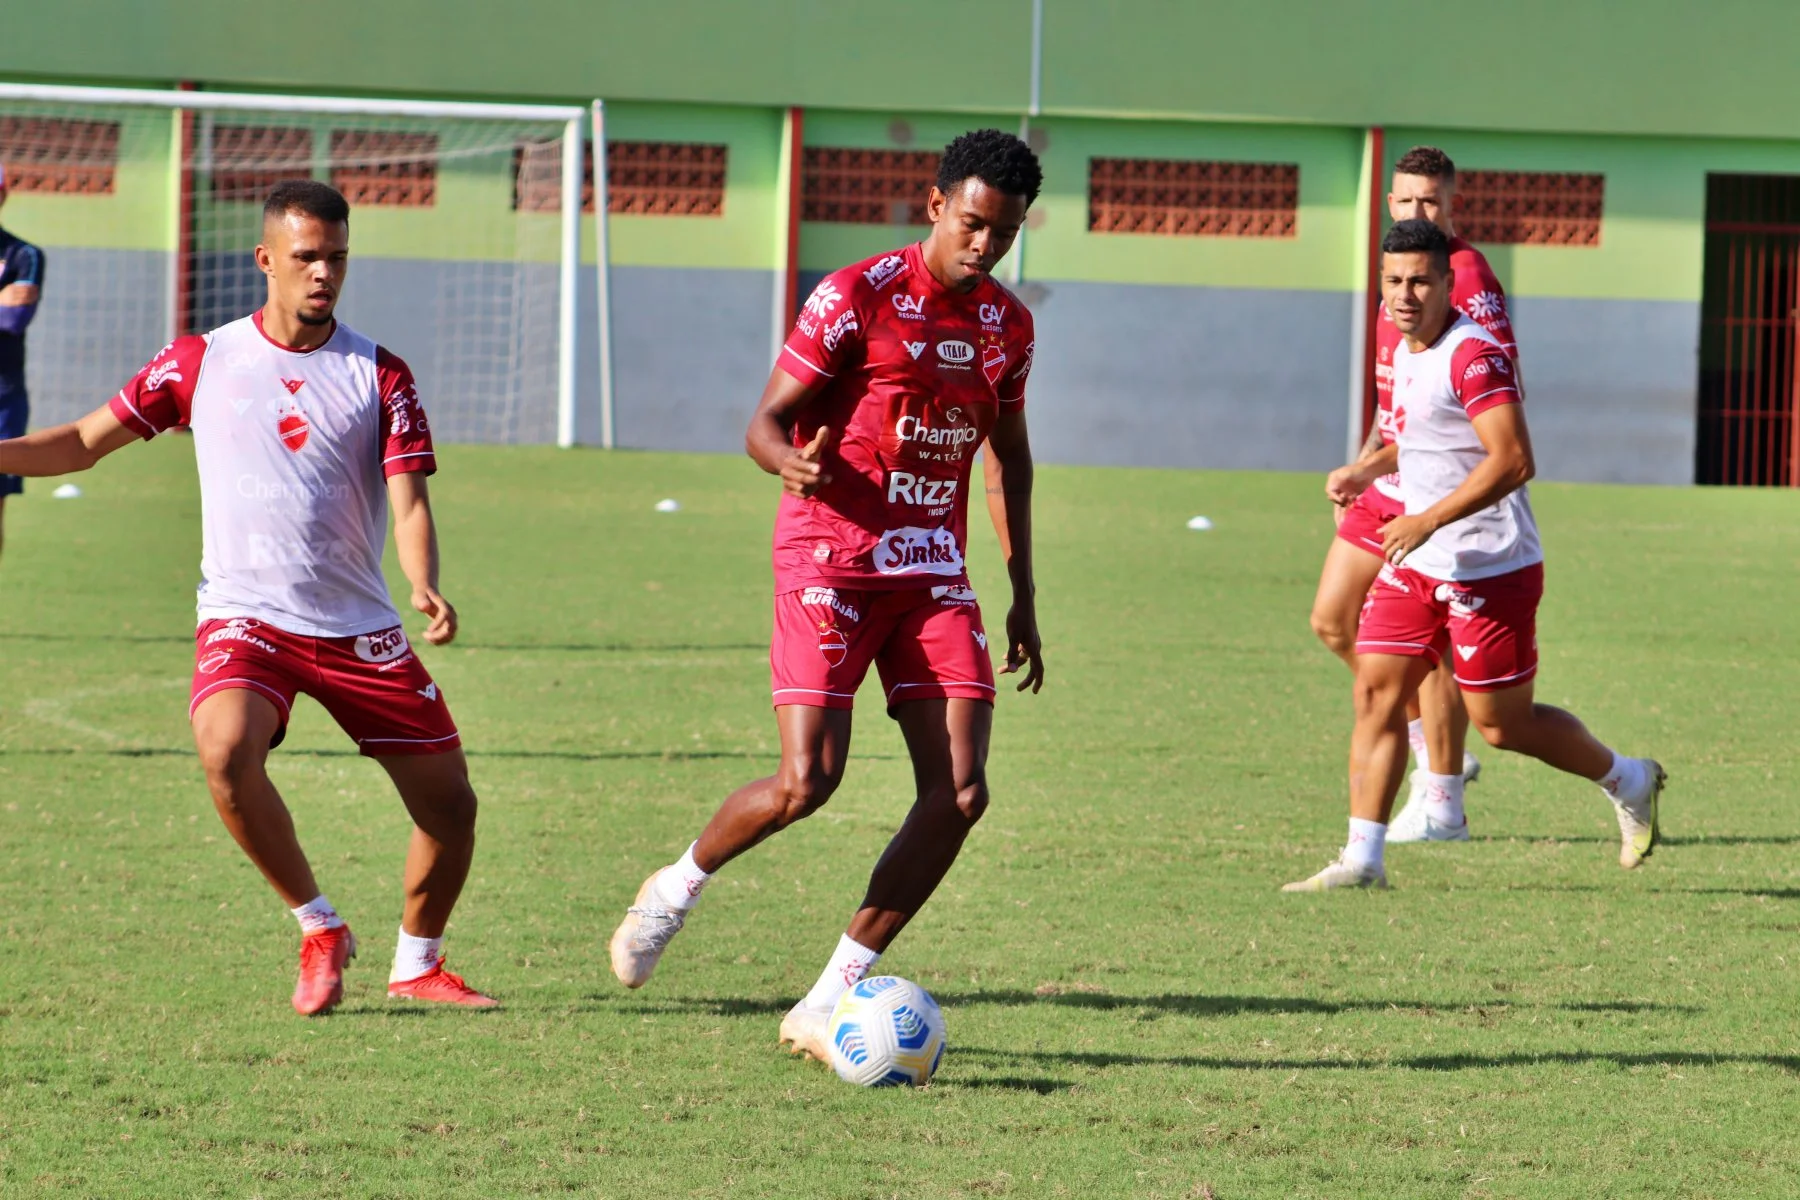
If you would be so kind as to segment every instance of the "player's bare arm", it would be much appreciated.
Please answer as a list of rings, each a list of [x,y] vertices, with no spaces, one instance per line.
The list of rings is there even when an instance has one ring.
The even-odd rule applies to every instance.
[[[1527,483],[1535,475],[1535,464],[1522,408],[1516,402],[1494,406],[1474,417],[1471,423],[1488,456],[1470,472],[1468,478],[1449,495],[1420,514],[1397,517],[1385,527],[1383,551],[1387,561],[1398,563],[1442,527],[1489,507]]]
[[[810,497],[832,478],[824,471],[823,454],[830,441],[830,430],[822,425],[805,447],[795,448],[791,440],[793,426],[800,412],[821,387],[803,383],[777,366],[773,371],[746,432],[745,445],[747,454],[768,473],[780,476],[786,491],[803,498]]]
[[[988,505],[1011,581],[1013,596],[1006,620],[1008,648],[1002,674],[1011,674],[1030,664],[1017,690],[1038,692],[1045,674],[1036,616],[1030,509],[1034,472],[1026,417],[1022,409],[1001,410],[991,431],[983,459]]]
[[[394,536],[398,560],[411,588],[411,602],[414,608],[431,619],[422,636],[432,645],[446,645],[455,638],[458,628],[458,618],[455,610],[439,591],[439,553],[434,519],[430,506],[427,478],[423,472],[407,472],[390,477],[387,482],[390,505],[393,511]]]
[[[1372,451],[1367,446],[1357,461],[1338,468],[1329,473],[1326,484],[1326,494],[1333,503],[1341,507],[1351,504],[1379,478],[1398,471],[1398,450],[1396,445],[1380,445],[1377,434],[1377,444]]]
[[[36,283],[20,282],[0,288],[0,307],[26,307],[36,305],[40,299],[40,288]]]
[[[36,477],[63,475],[90,469],[103,457],[140,437],[121,423],[108,407],[102,406],[75,421],[35,432],[22,437],[0,441],[0,474]]]

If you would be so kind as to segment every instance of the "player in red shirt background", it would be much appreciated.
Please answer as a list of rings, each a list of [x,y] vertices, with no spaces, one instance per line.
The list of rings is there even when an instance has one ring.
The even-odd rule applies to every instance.
[[[333,317],[348,266],[349,208],[341,193],[313,180],[277,184],[266,202],[256,261],[269,283],[262,309],[203,335],[182,336],[155,356],[110,402],[77,421],[0,444],[0,472],[38,476],[83,471],[130,442],[179,427],[192,432],[202,500],[202,575],[189,718],[215,807],[232,836],[294,913],[303,934],[293,1007],[305,1016],[326,1012],[339,1002],[356,939],[321,890],[265,764],[284,736],[295,695],[311,694],[390,776],[415,824],[404,875],[405,900],[388,995],[486,1008],[495,1003],[443,968],[442,938],[472,861],[477,801],[445,697],[409,645],[380,568],[390,503],[398,561],[411,586],[412,605],[430,619],[423,637],[435,646],[449,643],[457,633],[457,614],[438,589],[439,555],[426,481],[436,459],[411,372],[403,361]]]
[[[1373,469],[1384,448],[1393,444],[1393,361],[1403,336],[1383,303],[1377,314],[1376,421],[1356,461],[1330,473],[1326,492],[1337,507],[1338,527],[1323,567],[1310,621],[1317,636],[1355,671],[1355,645],[1360,609],[1381,565],[1382,527],[1402,512],[1397,475]],[[1464,749],[1470,720],[1447,662],[1423,683],[1409,709],[1409,742],[1421,768],[1413,774],[1408,803],[1393,819],[1388,838],[1392,842],[1467,840],[1468,826],[1463,810],[1463,787],[1478,776],[1481,764]],[[1396,162],[1387,201],[1392,220],[1426,219],[1450,237],[1453,306],[1480,324],[1517,361],[1518,353],[1503,289],[1480,251],[1456,235],[1452,214],[1456,168],[1447,154],[1433,146],[1413,147]]]
[[[968,491],[974,454],[983,443],[988,502],[1012,585],[1004,673],[1029,666],[1019,690],[1040,688],[1044,672],[1035,612],[1030,514],[1033,466],[1024,411],[1024,389],[1035,349],[1031,315],[991,274],[1018,234],[1043,179],[1036,157],[1021,140],[995,129],[960,136],[946,148],[926,209],[933,228],[925,241],[834,272],[811,294],[773,371],[745,437],[749,456],[784,483],[774,538],[775,592],[771,685],[783,753],[778,773],[734,791],[681,859],[647,878],[609,945],[615,975],[630,988],[644,985],[709,878],[734,858],[825,804],[842,780],[851,736],[852,698],[872,662],[879,670],[889,714],[899,722],[914,766],[918,800],[873,870],[866,896],[816,985],[781,1021],[780,1040],[824,1062],[826,1022],[838,997],[860,980],[937,887],[989,802],[985,775],[995,683],[982,616],[964,566]]]

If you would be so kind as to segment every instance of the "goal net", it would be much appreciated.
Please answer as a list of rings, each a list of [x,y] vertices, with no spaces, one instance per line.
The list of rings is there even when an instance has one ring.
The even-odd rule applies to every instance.
[[[575,287],[581,213],[581,109],[0,85],[0,152],[9,194],[0,224],[46,252],[44,294],[27,339],[27,380],[36,428],[72,418],[105,401],[133,371],[176,334],[207,331],[261,307],[267,286],[253,259],[267,193],[280,179],[311,178],[330,183],[351,203],[351,262],[337,315],[409,362],[439,440],[502,443],[572,441],[575,403]]]

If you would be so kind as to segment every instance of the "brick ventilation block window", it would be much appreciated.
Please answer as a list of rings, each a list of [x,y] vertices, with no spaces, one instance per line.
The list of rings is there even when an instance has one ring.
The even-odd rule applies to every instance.
[[[1292,238],[1297,236],[1299,165],[1191,160],[1094,158],[1089,163],[1089,231],[1103,233],[1260,238]]]
[[[120,122],[55,118],[0,116],[0,163],[5,163],[6,185],[10,191],[72,195],[113,195],[120,133]]]
[[[607,144],[608,212],[614,214],[664,216],[723,217],[728,147],[723,144],[669,142],[613,141]],[[561,144],[548,142],[525,145],[514,151],[515,182],[514,207],[524,212],[556,213],[561,205]],[[588,214],[594,210],[593,151],[590,142],[584,152],[582,210]]]
[[[1596,247],[1600,244],[1604,197],[1604,174],[1590,174],[1472,170],[1458,172],[1454,203],[1455,220],[1459,234],[1470,241],[1497,244]]]
[[[351,206],[428,207],[434,206],[438,148],[437,134],[359,130],[334,130],[331,135],[331,184],[345,196]]]
[[[803,221],[877,225],[928,225],[925,208],[929,192],[935,182],[940,156],[937,152],[824,147],[806,147],[802,159],[802,217]]]
[[[211,174],[210,189],[214,200],[262,203],[276,184],[284,180],[310,178],[312,174],[313,134],[304,128],[218,125],[213,128],[210,149]]]

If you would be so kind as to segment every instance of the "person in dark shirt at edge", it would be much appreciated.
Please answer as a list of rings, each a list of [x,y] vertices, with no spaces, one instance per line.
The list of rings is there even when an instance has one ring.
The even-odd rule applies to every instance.
[[[24,435],[30,414],[25,377],[25,333],[39,305],[44,271],[43,251],[0,226],[0,440]],[[4,547],[4,514],[6,497],[23,492],[22,478],[0,473],[0,548]],[[0,207],[4,206],[8,191],[4,165],[0,163]]]

